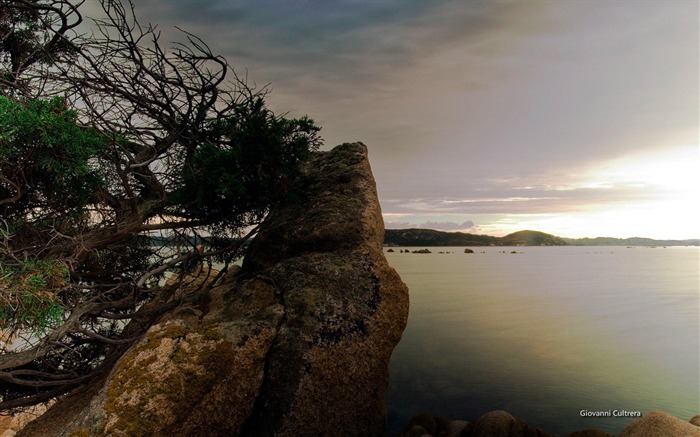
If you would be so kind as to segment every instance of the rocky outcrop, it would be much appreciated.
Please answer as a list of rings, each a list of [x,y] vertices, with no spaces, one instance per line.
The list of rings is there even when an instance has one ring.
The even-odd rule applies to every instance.
[[[383,435],[386,415],[385,397],[389,358],[404,329],[408,312],[408,292],[397,273],[388,265],[382,251],[383,221],[364,144],[346,144],[313,157],[287,200],[273,212],[250,247],[240,272],[212,290],[208,297],[195,305],[179,308],[150,329],[146,335],[122,357],[110,375],[87,391],[66,398],[24,429],[21,435],[115,435],[300,436],[331,435],[336,436]]]

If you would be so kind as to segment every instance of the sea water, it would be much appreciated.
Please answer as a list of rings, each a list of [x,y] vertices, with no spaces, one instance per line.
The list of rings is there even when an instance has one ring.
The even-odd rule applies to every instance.
[[[391,356],[388,401],[388,435],[396,435],[415,413],[424,411],[457,419],[474,420],[488,411],[504,410],[550,432],[564,435],[580,429],[597,428],[616,434],[635,418],[620,412],[642,414],[651,410],[661,410],[687,421],[700,411],[700,251],[698,247],[500,247],[472,248],[475,253],[465,255],[464,248],[430,248],[431,254],[400,253],[401,247],[385,255],[410,289],[410,315],[402,339]]]

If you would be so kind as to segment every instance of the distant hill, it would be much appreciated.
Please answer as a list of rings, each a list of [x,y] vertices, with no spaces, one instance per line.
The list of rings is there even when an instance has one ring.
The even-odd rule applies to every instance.
[[[584,238],[576,239],[564,238],[562,239],[571,245],[588,246],[700,246],[700,239],[674,240],[657,240],[653,239],[636,237],[623,239],[606,237],[599,237],[595,238]]]
[[[385,230],[385,244],[397,246],[519,246],[540,246],[567,245],[568,243],[559,237],[536,231],[521,231],[502,237],[498,237],[457,232],[445,232],[427,229],[389,229]]]
[[[411,229],[386,229],[384,244],[391,246],[562,246],[567,245],[588,246],[700,246],[700,240],[696,239],[684,240],[656,240],[645,238],[629,238],[625,239],[600,237],[596,238],[583,238],[579,239],[563,238],[537,231],[526,230],[513,233],[502,237],[498,237],[457,232],[446,232],[428,229],[409,228]]]
[[[397,246],[483,246],[496,245],[499,239],[498,237],[457,232],[445,232],[428,229],[420,229],[412,228],[410,229],[387,229],[385,232],[385,244]]]
[[[530,246],[560,246],[569,244],[563,239],[550,234],[536,231],[524,230],[507,235],[499,239],[501,243],[498,245],[511,246],[517,246],[521,245]]]

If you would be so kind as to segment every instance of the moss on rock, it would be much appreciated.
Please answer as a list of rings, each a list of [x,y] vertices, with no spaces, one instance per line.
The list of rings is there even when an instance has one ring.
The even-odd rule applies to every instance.
[[[86,401],[60,402],[59,408],[27,435],[56,436],[89,431],[89,435],[141,436],[194,435],[221,436],[382,435],[386,416],[385,398],[390,354],[400,338],[408,313],[408,290],[394,270],[388,265],[382,251],[383,224],[375,187],[364,144],[346,144],[314,156],[288,198],[274,210],[251,245],[239,274],[211,290],[204,304],[179,308],[167,315],[121,358],[111,375],[97,385]]]
[[[227,348],[221,340],[205,340],[201,334],[188,332],[187,327],[182,324],[172,323],[148,333],[147,337],[122,359],[108,388],[105,410],[108,419],[104,430],[106,434],[135,436],[158,435],[166,429],[177,426],[179,421],[186,417],[189,403],[201,397],[209,389],[216,379],[218,371],[211,366],[225,364],[225,360],[221,359],[221,354],[231,350],[230,344]]]

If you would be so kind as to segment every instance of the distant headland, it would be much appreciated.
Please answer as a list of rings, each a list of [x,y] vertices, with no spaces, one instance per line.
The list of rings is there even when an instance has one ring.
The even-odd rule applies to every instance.
[[[700,246],[700,239],[674,240],[658,240],[647,238],[612,238],[608,237],[582,238],[575,239],[559,237],[539,231],[525,230],[509,234],[503,237],[499,237],[458,232],[446,232],[428,229],[409,228],[411,229],[386,229],[384,242],[385,246],[565,246],[569,245],[574,246]]]

